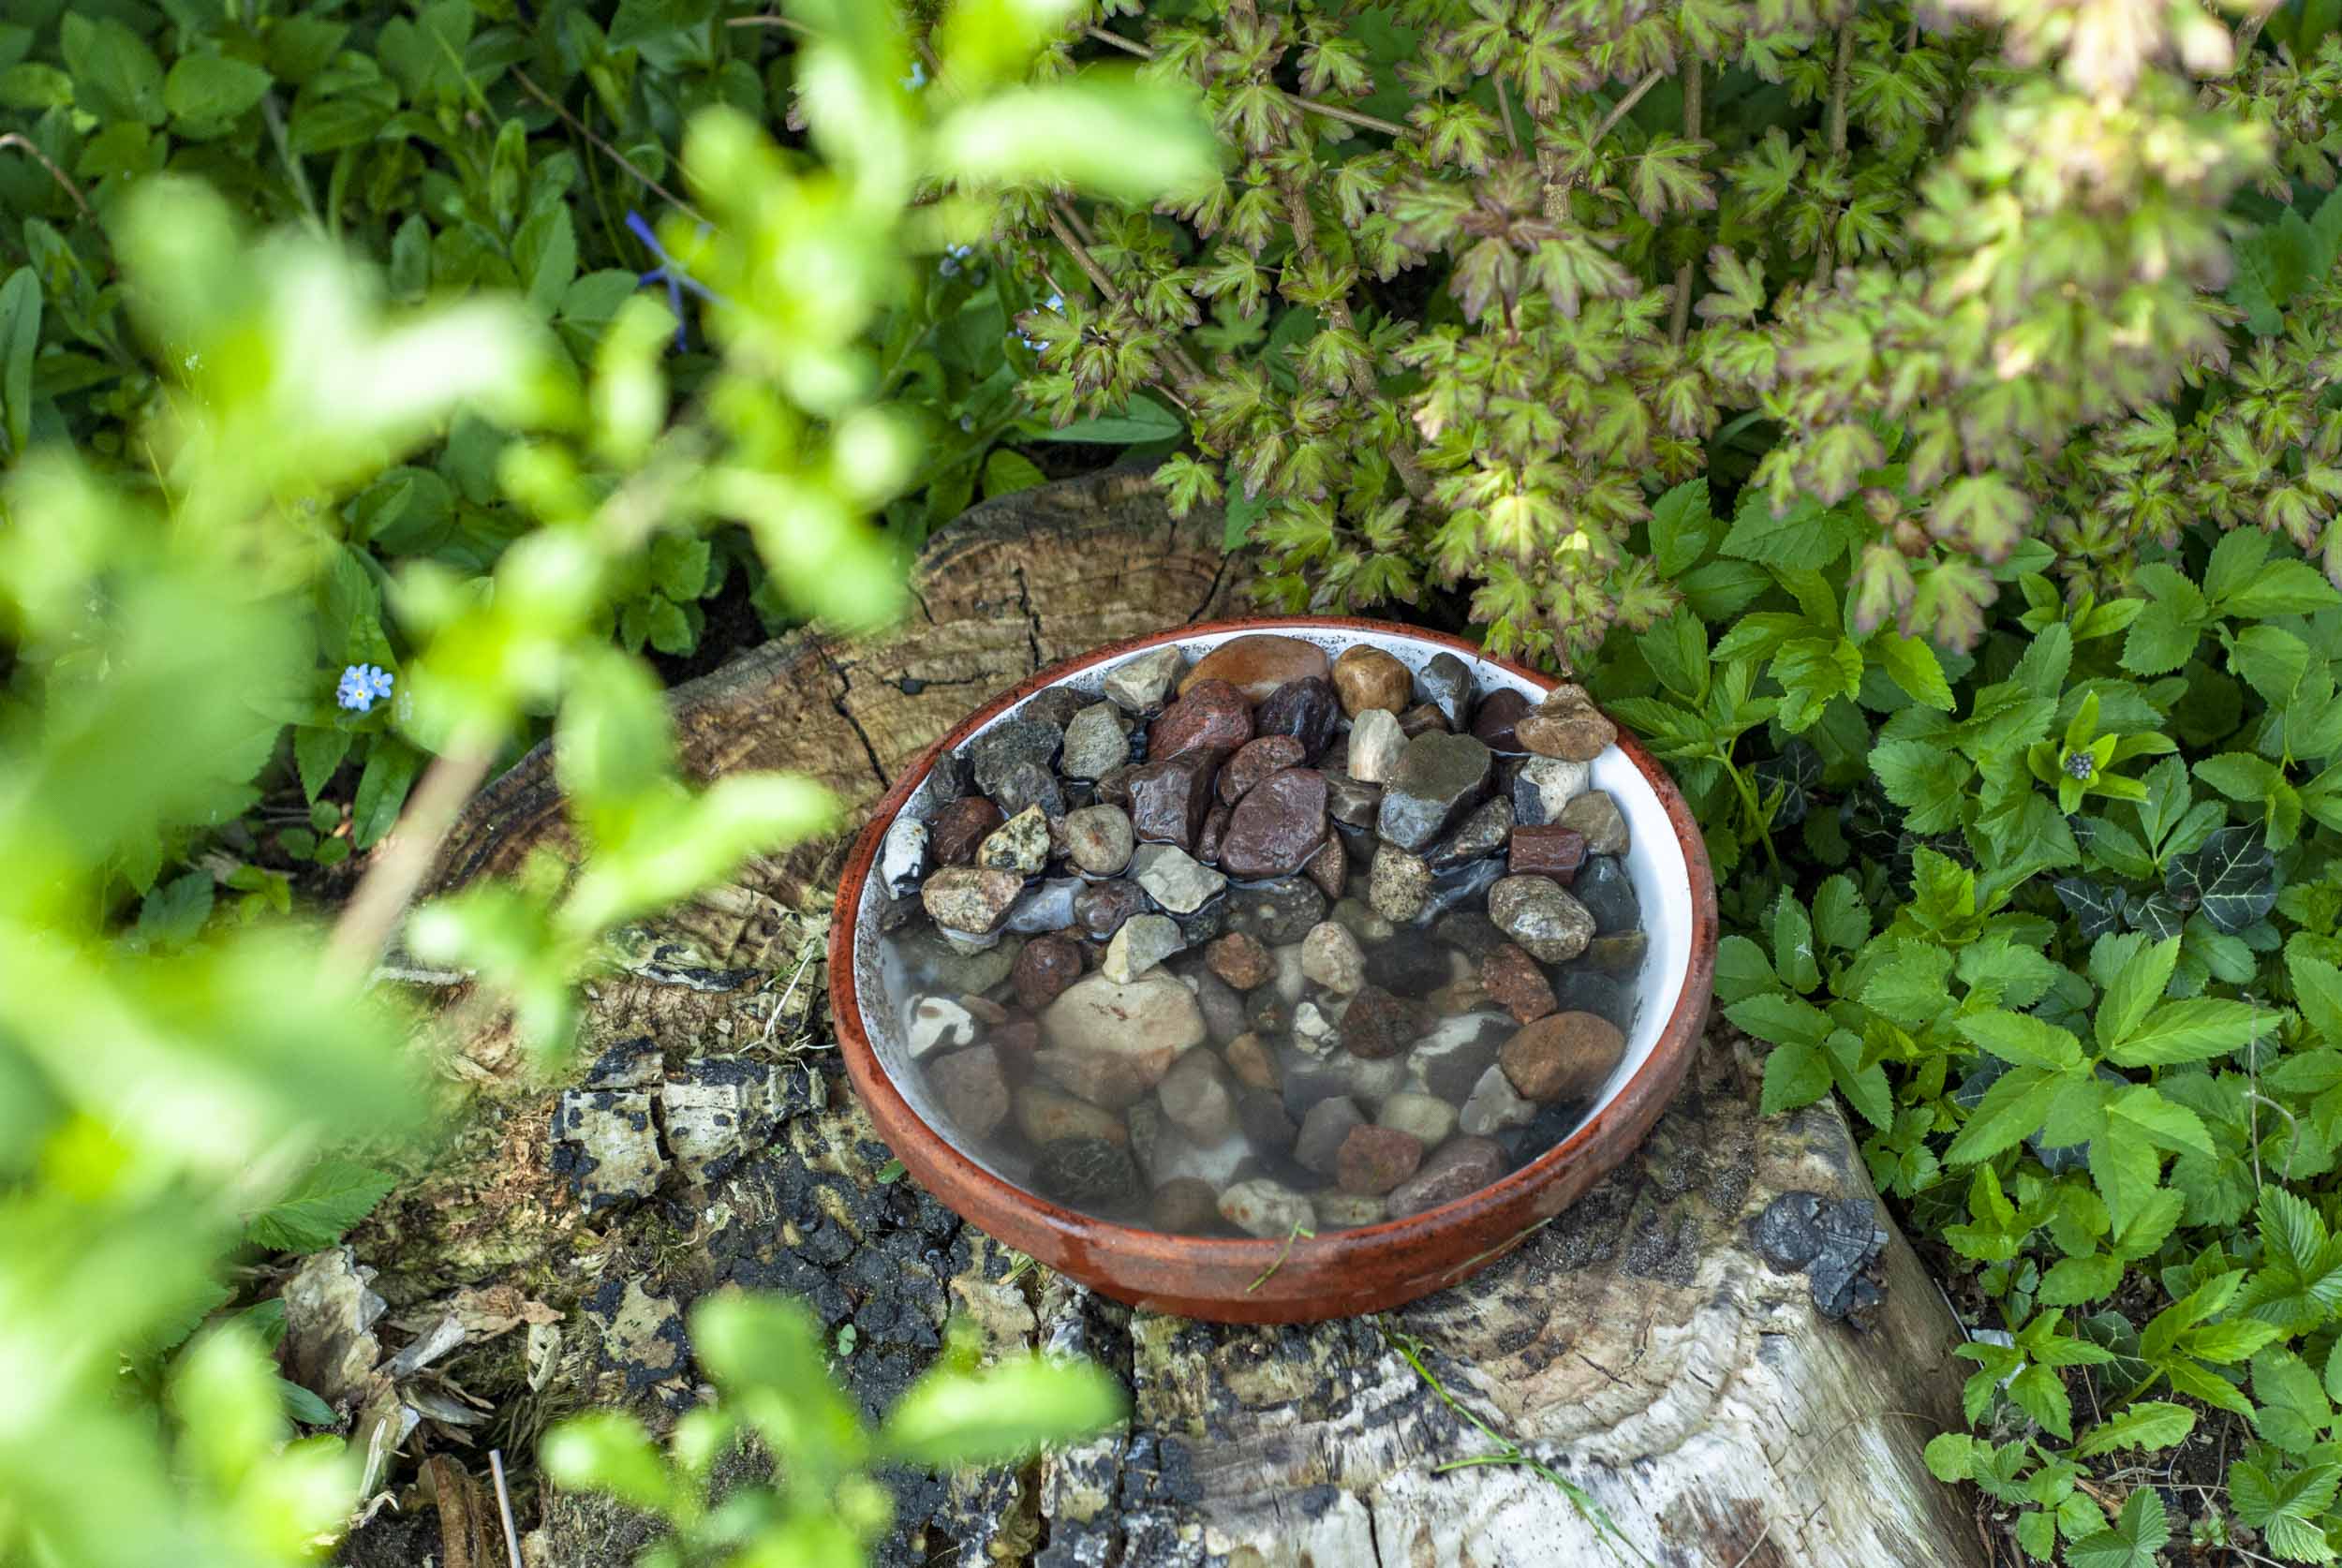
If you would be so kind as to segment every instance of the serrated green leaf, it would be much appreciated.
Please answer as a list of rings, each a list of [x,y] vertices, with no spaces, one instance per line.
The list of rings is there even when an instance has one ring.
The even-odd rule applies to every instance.
[[[287,1193],[247,1220],[246,1236],[252,1245],[274,1250],[306,1254],[335,1244],[375,1207],[394,1185],[394,1178],[386,1172],[347,1160],[328,1159],[312,1167]]]

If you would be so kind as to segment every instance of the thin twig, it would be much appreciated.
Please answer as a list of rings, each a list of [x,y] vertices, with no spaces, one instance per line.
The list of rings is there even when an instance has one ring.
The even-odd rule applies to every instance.
[[[1695,55],[1689,59],[1684,71],[1682,123],[1686,139],[1696,141],[1700,138],[1703,102],[1703,67],[1699,58]],[[1694,261],[1687,258],[1679,267],[1675,286],[1670,329],[1670,342],[1680,347],[1687,335],[1695,267]]]
[[[623,168],[642,185],[699,223],[709,224],[709,220],[688,201],[660,183],[586,126],[565,106],[537,84],[526,72],[515,68],[512,75],[524,89],[551,110],[593,146]]]
[[[725,25],[735,27],[774,27],[808,36],[812,35],[812,29],[793,18],[778,15],[763,14],[728,19]]]
[[[510,1568],[523,1568],[509,1492],[502,1465],[500,1449],[493,1449],[490,1456],[491,1468],[508,1554]]]
[[[1126,298],[1068,224],[1069,211],[1060,202],[1045,215],[1053,236],[1105,300],[1116,306],[1127,306]],[[1184,395],[1204,379],[1203,371],[1177,342],[1166,339],[1166,351],[1172,362],[1172,376],[1177,391]]]
[[[1589,145],[1599,143],[1639,101],[1646,95],[1665,78],[1667,72],[1654,69],[1635,85],[1599,122],[1589,139]]]
[[[1852,20],[1841,24],[1836,37],[1836,48],[1826,115],[1826,136],[1830,155],[1833,160],[1845,155],[1847,141],[1847,106],[1854,39]],[[1831,231],[1839,214],[1834,207],[1825,221],[1817,247],[1815,274],[1816,280],[1826,283],[1834,267],[1834,244]]]
[[[1086,28],[1086,37],[1122,50],[1141,59],[1150,60],[1155,57],[1152,49],[1142,42],[1125,37],[1101,25],[1091,25]]]
[[[1416,132],[1409,126],[1354,110],[1311,98],[1270,86],[1291,104],[1304,111],[1364,128],[1399,138],[1412,137]],[[1085,36],[1120,50],[1143,60],[1154,60],[1156,52],[1148,45],[1123,37],[1101,26],[1091,25],[1086,29]]]
[[[497,754],[491,738],[476,733],[460,736],[425,772],[380,854],[370,866],[331,932],[322,963],[328,975],[354,985],[372,969],[396,925],[416,894],[441,842],[466,803],[483,780]]]
[[[1287,176],[1282,185],[1288,222],[1293,230],[1296,256],[1306,267],[1320,255],[1314,235],[1314,219],[1308,203],[1306,190],[1296,177]],[[1404,443],[1393,443],[1386,453],[1408,496],[1418,503],[1430,497],[1432,484],[1415,453]],[[1380,394],[1379,381],[1371,365],[1356,365],[1351,377],[1352,390],[1362,399],[1371,399]],[[1356,332],[1355,318],[1346,298],[1337,298],[1327,308],[1327,317],[1338,329]]]
[[[1520,148],[1508,95],[1505,87],[1502,74],[1490,75],[1504,131],[1510,150],[1517,154]]]
[[[304,168],[289,145],[287,124],[273,91],[262,95],[261,109],[274,146],[290,177],[294,190],[313,230],[323,237],[326,230]]]
[[[0,134],[0,147],[16,147],[36,160],[70,197],[83,217],[95,222],[95,214],[76,184],[35,143],[23,135],[13,133]]]

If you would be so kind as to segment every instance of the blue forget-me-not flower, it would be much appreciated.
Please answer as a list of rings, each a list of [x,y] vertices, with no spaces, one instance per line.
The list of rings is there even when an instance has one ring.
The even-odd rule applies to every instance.
[[[722,303],[720,298],[690,276],[685,269],[664,250],[650,224],[637,212],[629,211],[626,220],[628,228],[661,265],[640,275],[640,285],[664,284],[668,293],[672,311],[677,321],[674,348],[679,351],[689,347],[683,301],[686,290],[714,303]]]
[[[343,672],[335,692],[336,701],[342,708],[362,713],[369,711],[377,701],[392,696],[395,676],[378,666],[361,663],[348,666]]]

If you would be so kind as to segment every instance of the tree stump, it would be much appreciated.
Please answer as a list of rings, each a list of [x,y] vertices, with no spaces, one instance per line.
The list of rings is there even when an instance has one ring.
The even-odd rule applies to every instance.
[[[1654,1563],[1672,1568],[1986,1568],[1979,1526],[1920,1462],[1929,1437],[1960,1427],[1958,1324],[1884,1213],[1835,1104],[1764,1120],[1747,1044],[1719,1028],[1644,1149],[1512,1254],[1461,1286],[1383,1317],[1304,1326],[1231,1328],[1129,1310],[1029,1266],[899,1179],[823,1050],[819,954],[840,840],[792,850],[644,933],[635,962],[588,986],[584,1060],[608,1079],[616,1043],[646,1036],[655,1054],[624,1088],[573,1096],[527,1078],[491,1006],[452,995],[441,1060],[470,1085],[458,1132],[352,1240],[389,1306],[390,1345],[465,1303],[525,1301],[560,1328],[468,1337],[439,1370],[497,1409],[494,1435],[521,1455],[547,1417],[589,1400],[675,1413],[698,1393],[679,1317],[692,1296],[728,1283],[799,1292],[832,1326],[856,1328],[837,1369],[868,1410],[883,1409],[932,1354],[947,1314],[970,1315],[995,1346],[1038,1343],[1093,1355],[1126,1377],[1136,1407],[1133,1427],[1022,1472],[896,1478],[897,1532],[879,1554],[887,1562],[1033,1561],[1045,1565]],[[674,694],[685,766],[702,778],[755,767],[803,772],[866,809],[895,771],[986,696],[1098,643],[1230,612],[1240,585],[1212,514],[1175,523],[1141,476],[1115,470],[984,504],[932,541],[912,580],[916,612],[898,631],[858,640],[798,631]],[[542,747],[482,793],[452,838],[432,880],[444,891],[567,842]],[[572,1132],[586,1102],[630,1094],[663,1099],[645,1158],[663,1162],[635,1195],[587,1213]],[[575,1568],[627,1562],[645,1524],[598,1501],[543,1493],[531,1559]],[[674,1085],[737,1084],[748,1072],[765,1097],[743,1144],[712,1160],[680,1137]]]

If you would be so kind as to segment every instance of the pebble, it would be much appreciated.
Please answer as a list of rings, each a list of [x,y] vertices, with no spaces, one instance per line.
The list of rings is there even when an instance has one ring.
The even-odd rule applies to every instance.
[[[1427,1149],[1438,1146],[1456,1130],[1458,1108],[1448,1101],[1432,1094],[1402,1089],[1387,1096],[1382,1102],[1376,1117],[1380,1125],[1409,1132]]]
[[[1342,713],[1333,687],[1322,676],[1308,676],[1282,685],[1261,703],[1254,715],[1255,734],[1263,736],[1284,736],[1292,738],[1302,747],[1303,761],[1313,759],[1324,751]]]
[[[1074,924],[1075,901],[1088,884],[1077,878],[1056,878],[1030,884],[1011,910],[1003,927],[1006,931],[1030,936],[1062,930]]]
[[[1255,1178],[1234,1184],[1220,1195],[1217,1208],[1223,1219],[1255,1237],[1284,1238],[1311,1227],[1315,1216],[1309,1198],[1270,1178]]]
[[[1394,715],[1385,708],[1369,709],[1357,717],[1350,733],[1345,763],[1346,774],[1359,783],[1383,785],[1392,778],[1398,770],[1407,741]]]
[[[1514,828],[1508,844],[1507,867],[1509,875],[1536,875],[1548,877],[1567,887],[1586,859],[1588,850],[1586,836],[1575,828],[1557,824]]]
[[[1514,809],[1511,801],[1501,796],[1485,801],[1474,808],[1455,832],[1433,847],[1425,858],[1434,872],[1449,870],[1490,856],[1505,846],[1514,830]]]
[[[1554,987],[1535,960],[1519,945],[1508,941],[1496,948],[1481,960],[1476,977],[1490,998],[1506,1010],[1519,1022],[1528,1024],[1554,1013],[1559,1006]]]
[[[1484,1188],[1506,1174],[1507,1161],[1502,1146],[1486,1137],[1461,1137],[1451,1140],[1428,1157],[1416,1175],[1393,1190],[1386,1198],[1390,1218],[1403,1218],[1430,1209]]]
[[[1461,729],[1472,700],[1473,681],[1469,667],[1455,654],[1442,651],[1428,661],[1415,677],[1415,689],[1422,701],[1438,707],[1450,729]]]
[[[1128,777],[1130,795],[1129,812],[1136,838],[1142,841],[1169,842],[1187,849],[1196,844],[1212,804],[1211,787],[1222,752],[1216,749],[1192,750],[1134,769]]]
[[[1302,764],[1306,755],[1300,741],[1288,733],[1263,734],[1240,747],[1218,773],[1215,791],[1221,803],[1233,806],[1239,802],[1250,790],[1272,775]]]
[[[1128,1142],[1129,1132],[1121,1118],[1096,1104],[1038,1083],[1026,1085],[1014,1097],[1014,1112],[1019,1129],[1036,1146],[1069,1138],[1091,1138],[1118,1144]]]
[[[1303,872],[1329,899],[1340,900],[1346,890],[1348,854],[1339,833],[1330,833],[1319,849],[1303,866]]]
[[[1622,855],[1629,849],[1629,832],[1623,814],[1614,798],[1605,791],[1588,791],[1566,803],[1557,819],[1560,825],[1579,831],[1585,838],[1588,853],[1594,855]]]
[[[1324,918],[1328,905],[1325,895],[1315,885],[1304,880],[1288,878],[1230,890],[1228,928],[1252,935],[1271,947],[1300,941],[1309,929]]]
[[[1127,920],[1111,939],[1099,972],[1111,982],[1126,984],[1154,969],[1185,946],[1177,924],[1161,914],[1142,914]]]
[[[1019,1002],[1037,1013],[1081,977],[1086,964],[1079,944],[1060,934],[1041,935],[1026,945],[1015,962],[1010,977]]]
[[[1352,1229],[1381,1222],[1387,1216],[1387,1204],[1382,1196],[1368,1194],[1356,1194],[1336,1190],[1317,1191],[1309,1196],[1320,1230]]]
[[[1430,731],[1409,740],[1386,787],[1377,824],[1381,838],[1410,851],[1421,851],[1447,831],[1488,792],[1493,759],[1487,746],[1470,736]]]
[[[988,836],[979,847],[975,863],[981,867],[1015,872],[1021,878],[1037,874],[1046,864],[1049,851],[1049,836],[1046,817],[1038,806],[1028,806]]]
[[[1524,694],[1511,688],[1501,688],[1481,700],[1474,715],[1471,732],[1496,752],[1513,754],[1526,749],[1519,741],[1516,727],[1520,717],[1531,710],[1532,704]]]
[[[1422,939],[1420,933],[1413,932],[1372,944],[1366,949],[1366,969],[1379,985],[1400,996],[1420,998],[1472,971],[1468,965],[1460,964],[1446,948]]]
[[[1379,813],[1382,791],[1379,785],[1365,782],[1340,769],[1320,769],[1327,774],[1328,814],[1335,821],[1348,827],[1362,829],[1371,828]]]
[[[1069,807],[1060,779],[1043,764],[1022,761],[1008,768],[990,796],[1004,813],[1012,817],[1030,808],[1038,808],[1046,819],[1061,818]]]
[[[1640,969],[1648,950],[1648,935],[1639,929],[1611,935],[1598,934],[1589,944],[1583,958],[1588,964],[1607,974],[1616,976],[1631,976]]]
[[[1339,1036],[1339,1022],[1314,1001],[1306,1000],[1293,1007],[1292,1030],[1297,1043],[1320,1054],[1329,1050]]]
[[[1411,1066],[1402,1055],[1371,1061],[1341,1051],[1321,1058],[1297,1049],[1282,1066],[1284,1076],[1283,1093],[1288,1110],[1299,1115],[1319,1101],[1334,1095],[1345,1096],[1371,1114],[1407,1083]]]
[[[1412,1070],[1430,1092],[1454,1103],[1460,1103],[1486,1072],[1496,1064],[1501,1046],[1518,1028],[1508,1016],[1496,1012],[1476,1012],[1442,1018],[1415,1046],[1408,1058]]]
[[[906,1048],[914,1058],[923,1058],[939,1049],[967,1045],[975,1038],[975,1020],[969,1009],[956,1000],[932,996],[916,998],[908,1008],[906,1017]]]
[[[1450,911],[1476,908],[1484,902],[1488,890],[1507,872],[1504,858],[1491,856],[1433,874],[1432,883],[1417,921],[1431,921]]]
[[[1225,1047],[1224,1058],[1236,1083],[1245,1089],[1277,1092],[1282,1090],[1282,1081],[1273,1054],[1257,1034],[1246,1032],[1239,1035]]]
[[[1490,1136],[1513,1128],[1525,1126],[1535,1117],[1536,1105],[1517,1092],[1500,1063],[1486,1070],[1460,1109],[1458,1126],[1463,1133],[1473,1136]]]
[[[1202,948],[1227,931],[1228,904],[1225,899],[1214,899],[1193,912],[1178,916],[1183,936],[1190,947]]]
[[[1067,777],[1094,780],[1129,761],[1129,721],[1116,704],[1103,702],[1083,708],[1065,728],[1060,766]]]
[[[1435,940],[1454,948],[1476,962],[1507,939],[1482,910],[1455,910],[1442,916],[1431,925],[1431,935]]]
[[[1174,845],[1150,843],[1138,847],[1130,863],[1131,879],[1164,910],[1178,914],[1193,913],[1226,887],[1228,879]]]
[[[1231,807],[1215,804],[1209,810],[1196,841],[1195,853],[1201,859],[1217,864],[1223,859],[1222,846],[1231,820]]]
[[[1403,711],[1397,717],[1402,734],[1411,739],[1419,734],[1434,732],[1447,732],[1452,729],[1444,711],[1434,704],[1424,702]]]
[[[1369,876],[1369,903],[1374,913],[1398,925],[1412,922],[1422,910],[1430,890],[1431,871],[1423,860],[1386,841],[1378,847]]]
[[[1149,1059],[1103,1051],[1046,1047],[1033,1054],[1032,1070],[1059,1087],[1086,1102],[1110,1111],[1122,1112],[1150,1092],[1163,1074]]]
[[[935,925],[948,931],[984,935],[997,930],[1024,889],[1023,878],[1014,872],[997,869],[954,866],[940,870],[929,877],[920,892],[923,905]]]
[[[1352,1055],[1370,1061],[1395,1058],[1423,1033],[1427,1021],[1422,1004],[1370,984],[1360,988],[1341,1015],[1341,1036],[1344,1048]]]
[[[1268,777],[1246,793],[1234,809],[1219,849],[1218,862],[1229,876],[1250,880],[1285,877],[1298,873],[1327,838],[1326,778],[1314,769],[1290,768]]]
[[[892,898],[906,898],[919,892],[919,884],[929,865],[929,828],[926,822],[906,815],[897,815],[883,838],[878,864],[882,885]]]
[[[1593,1013],[1561,1012],[1524,1026],[1501,1050],[1499,1060],[1505,1075],[1519,1095],[1539,1103],[1588,1098],[1601,1087],[1623,1056],[1625,1039],[1617,1026]]]
[[[1598,939],[1589,948],[1589,954],[1558,975],[1554,987],[1558,1010],[1588,1013],[1603,1018],[1623,1030],[1630,1025],[1636,1005],[1633,992],[1611,976],[1587,964],[1593,950],[1605,939]]]
[[[963,866],[972,863],[978,845],[1006,820],[998,806],[983,796],[968,796],[949,803],[937,813],[930,825],[929,849],[940,866]]]
[[[1079,870],[1100,878],[1119,875],[1128,865],[1136,842],[1128,813],[1112,805],[1097,805],[1071,812],[1062,821],[1068,857]]]
[[[1345,714],[1354,719],[1367,710],[1379,709],[1395,714],[1411,703],[1413,672],[1396,657],[1371,644],[1357,643],[1345,650],[1332,666],[1332,682]]]
[[[940,928],[928,926],[912,930],[902,939],[901,953],[908,969],[924,983],[952,993],[982,993],[1006,980],[1023,944],[1021,938],[1005,938],[986,949],[973,952],[963,951]]]
[[[1332,1175],[1341,1147],[1350,1133],[1367,1120],[1354,1101],[1342,1094],[1317,1101],[1303,1116],[1292,1152],[1296,1162],[1320,1175]]]
[[[1011,1103],[1010,1087],[997,1050],[987,1043],[941,1057],[926,1065],[928,1085],[952,1128],[971,1138],[985,1138],[994,1132],[1008,1116]]]
[[[1272,983],[1275,994],[1288,1004],[1298,1004],[1307,991],[1307,974],[1302,963],[1302,951],[1300,942],[1290,942],[1269,949],[1275,968]]]
[[[1147,895],[1134,882],[1119,880],[1089,884],[1075,899],[1075,920],[1081,929],[1093,938],[1109,938],[1129,917],[1147,910]]]
[[[1226,681],[1214,679],[1196,682],[1192,679],[1182,687],[1182,695],[1149,728],[1148,757],[1150,763],[1199,749],[1230,753],[1253,737],[1252,708],[1242,693]]]
[[[1357,992],[1365,982],[1365,956],[1353,934],[1340,925],[1328,920],[1312,927],[1302,939],[1300,960],[1304,977],[1327,990],[1345,995]]]
[[[1275,974],[1276,965],[1267,949],[1256,939],[1246,933],[1237,932],[1224,935],[1213,940],[1206,950],[1206,962],[1210,970],[1228,985],[1238,991],[1249,991],[1267,982]]]
[[[1585,905],[1547,877],[1522,876],[1502,878],[1489,890],[1487,913],[1499,928],[1536,958],[1550,963],[1564,962],[1581,954],[1595,932],[1595,920]]]
[[[1184,654],[1176,646],[1164,646],[1132,657],[1110,669],[1101,682],[1104,696],[1129,713],[1145,714],[1162,707],[1184,666]]]
[[[1557,821],[1568,803],[1590,788],[1591,771],[1589,764],[1534,756],[1523,762],[1515,777],[1512,791],[1517,825],[1541,826]]]
[[[1127,983],[1114,982],[1101,973],[1089,975],[1065,990],[1041,1015],[1043,1029],[1050,1044],[1068,1048],[1109,1050],[1159,1059],[1165,1069],[1173,1057],[1201,1043],[1208,1032],[1193,992],[1178,978],[1158,969]]]
[[[1384,1196],[1416,1172],[1424,1156],[1423,1142],[1404,1131],[1378,1125],[1362,1125],[1353,1129],[1341,1146],[1335,1166],[1337,1184],[1343,1191],[1357,1195]]]
[[[1566,683],[1554,687],[1533,714],[1519,719],[1515,729],[1521,746],[1533,753],[1575,762],[1591,762],[1612,745],[1618,736],[1616,727],[1595,705],[1582,687]]]
[[[1042,1195],[1068,1205],[1087,1208],[1113,1208],[1131,1202],[1141,1190],[1139,1176],[1127,1149],[1116,1142],[1095,1137],[1075,1137],[1054,1142],[1044,1147],[1033,1168],[1033,1185]]]
[[[1046,772],[1057,756],[1062,742],[1062,728],[1045,718],[1019,717],[996,723],[968,744],[967,756],[975,788],[984,795],[997,797],[1000,785],[1015,765],[1030,762]]]
[[[1156,1188],[1149,1198],[1149,1220],[1152,1229],[1172,1234],[1193,1234],[1204,1230],[1219,1217],[1218,1195],[1209,1183],[1198,1177],[1179,1176]]]
[[[1571,895],[1586,909],[1593,920],[1593,935],[1607,936],[1638,928],[1640,917],[1638,898],[1630,874],[1622,861],[1610,856],[1592,855],[1572,883]]]
[[[1341,898],[1333,905],[1330,918],[1341,925],[1362,943],[1381,941],[1393,936],[1398,928],[1392,922],[1375,911],[1365,902],[1354,896]]]
[[[1243,998],[1205,968],[1195,969],[1182,977],[1194,992],[1207,1027],[1208,1037],[1214,1043],[1223,1044],[1246,1031],[1247,1018]]]
[[[1251,703],[1260,703],[1288,682],[1327,676],[1330,659],[1322,645],[1299,638],[1277,634],[1250,634],[1234,638],[1205,654],[1179,684],[1182,699],[1206,681],[1221,680],[1239,689]]]
[[[1156,1095],[1167,1119],[1201,1145],[1216,1145],[1235,1131],[1235,1094],[1231,1077],[1220,1058],[1208,1051],[1192,1051],[1179,1058],[1156,1087]]]
[[[1238,1096],[1238,1121],[1245,1142],[1256,1153],[1267,1159],[1289,1155],[1298,1132],[1292,1118],[1287,1115],[1282,1099],[1276,1094],[1253,1089]]]

